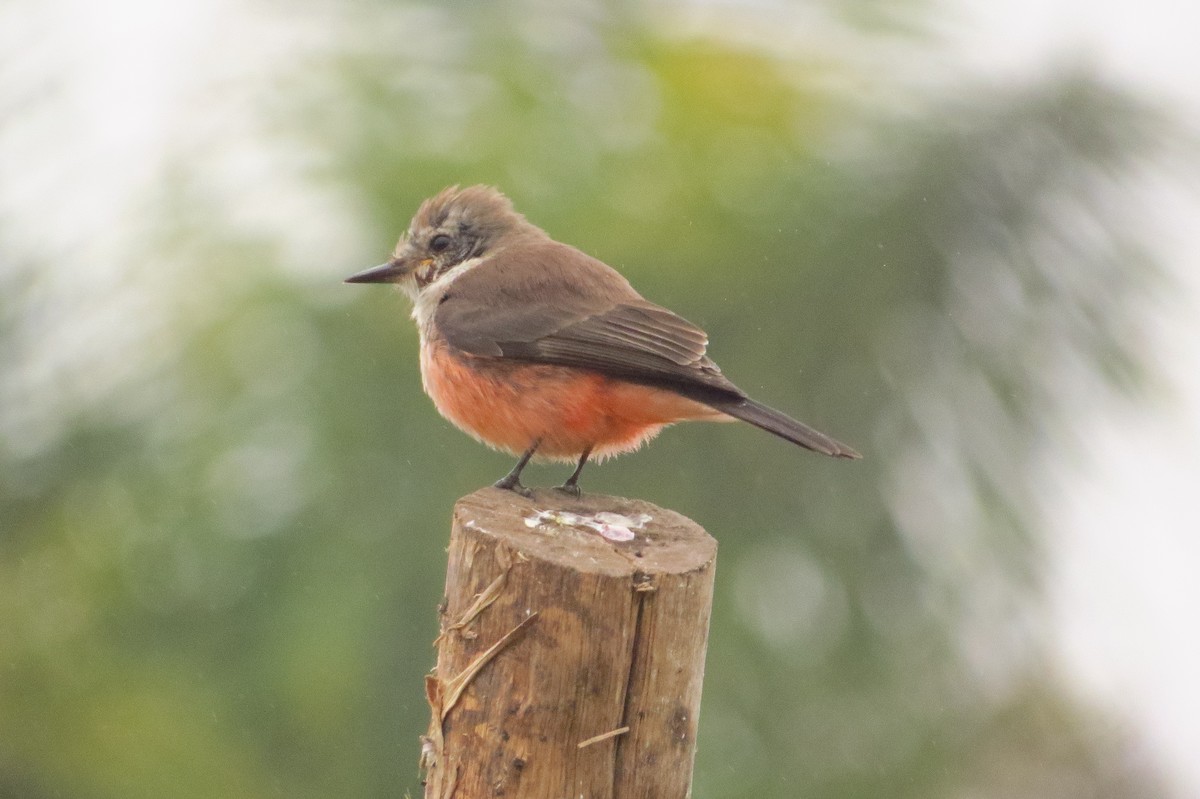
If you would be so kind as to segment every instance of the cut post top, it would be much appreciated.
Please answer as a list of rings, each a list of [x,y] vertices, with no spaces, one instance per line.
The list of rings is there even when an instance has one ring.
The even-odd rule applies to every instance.
[[[454,508],[456,523],[490,536],[525,555],[592,573],[617,576],[647,572],[659,574],[680,574],[695,571],[713,562],[718,544],[704,529],[683,515],[642,500],[596,494],[573,497],[553,489],[536,489],[530,499],[510,491],[487,487],[461,498]],[[619,540],[631,533],[630,540]]]

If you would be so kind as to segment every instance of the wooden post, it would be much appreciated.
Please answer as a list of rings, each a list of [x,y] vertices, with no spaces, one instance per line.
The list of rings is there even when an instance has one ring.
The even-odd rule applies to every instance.
[[[716,541],[688,518],[642,501],[588,494],[576,499],[554,490],[538,490],[530,500],[508,491],[486,488],[461,499],[455,507],[450,541],[445,601],[441,607],[437,665],[425,683],[433,717],[422,749],[426,799],[481,799],[485,797],[620,799],[689,797],[715,568]],[[616,541],[630,531],[633,540]]]

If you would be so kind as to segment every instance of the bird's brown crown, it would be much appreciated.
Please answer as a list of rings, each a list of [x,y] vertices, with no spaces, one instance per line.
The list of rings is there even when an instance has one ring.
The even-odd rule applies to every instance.
[[[460,189],[457,185],[449,187],[423,202],[413,219],[409,231],[410,237],[419,235],[419,231],[428,230],[452,231],[482,241],[493,240],[501,234],[537,229],[514,209],[510,200],[504,194],[492,187],[484,185],[475,185]]]

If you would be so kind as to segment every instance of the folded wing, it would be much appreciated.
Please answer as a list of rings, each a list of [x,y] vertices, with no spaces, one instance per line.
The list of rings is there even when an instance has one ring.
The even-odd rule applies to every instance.
[[[514,273],[502,254],[453,281],[435,313],[435,326],[451,346],[466,354],[588,369],[632,382],[668,389],[812,450],[837,457],[859,457],[851,448],[750,398],[723,375],[706,353],[707,337],[703,330],[672,312],[643,299],[614,269],[574,249],[551,241],[544,246],[524,251],[522,267]]]

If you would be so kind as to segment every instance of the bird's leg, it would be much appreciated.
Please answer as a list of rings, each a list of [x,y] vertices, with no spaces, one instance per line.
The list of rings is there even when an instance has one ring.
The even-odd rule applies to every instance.
[[[583,452],[574,471],[562,485],[556,489],[577,497],[581,495],[581,490],[577,484],[581,473],[589,458],[592,448],[590,445]]]
[[[513,491],[527,498],[532,496],[532,491],[521,484],[519,479],[522,471],[528,463],[541,442],[541,438],[537,438],[523,454],[509,473],[498,481],[494,483],[494,487]]]

